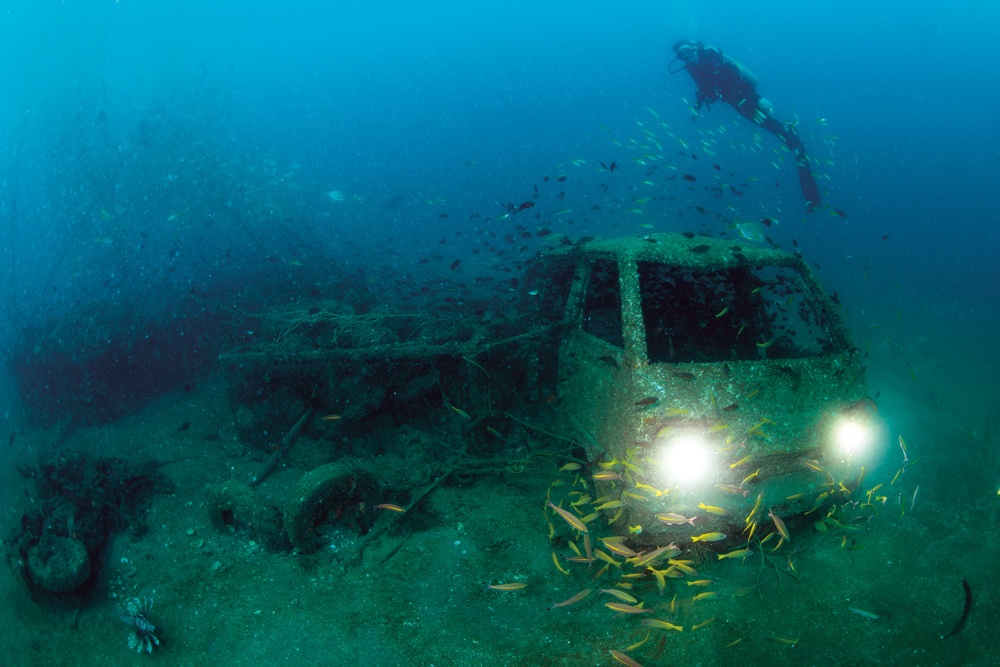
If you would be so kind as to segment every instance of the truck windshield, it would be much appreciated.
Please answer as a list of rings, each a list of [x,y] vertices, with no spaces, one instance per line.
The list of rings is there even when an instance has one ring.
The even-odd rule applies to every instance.
[[[639,282],[649,361],[653,363],[707,362],[766,359],[787,359],[822,355],[834,349],[809,300],[802,279],[793,268],[772,266],[738,267],[716,271],[706,271],[651,262],[638,262]]]

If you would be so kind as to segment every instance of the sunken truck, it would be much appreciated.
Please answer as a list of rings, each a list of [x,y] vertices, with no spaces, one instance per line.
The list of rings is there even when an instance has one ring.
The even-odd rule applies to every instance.
[[[737,241],[680,234],[652,235],[563,245],[534,259],[520,282],[476,301],[475,294],[415,312],[348,304],[343,298],[286,304],[255,324],[261,338],[220,356],[230,382],[229,396],[240,440],[259,449],[266,462],[244,489],[225,488],[217,517],[244,516],[231,527],[249,526],[258,535],[272,531],[275,543],[305,548],[333,519],[367,532],[375,518],[370,509],[387,503],[407,510],[441,482],[467,484],[478,475],[514,475],[556,462],[576,469],[591,498],[608,498],[598,521],[641,546],[694,540],[722,549],[795,524],[804,516],[850,522],[853,517],[827,515],[831,506],[849,504],[884,439],[860,360],[834,302],[799,256]],[[293,470],[310,471],[303,479],[310,492],[273,493],[266,512],[259,511],[257,485],[277,470],[291,483]],[[266,527],[254,517],[272,516]]]

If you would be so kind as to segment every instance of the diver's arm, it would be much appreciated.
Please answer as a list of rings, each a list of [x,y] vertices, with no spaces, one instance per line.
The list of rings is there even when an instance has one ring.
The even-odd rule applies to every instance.
[[[712,103],[719,101],[721,97],[717,90],[712,90],[708,92],[699,87],[696,92],[696,102],[697,100],[696,110],[700,110],[703,105],[708,109]]]
[[[706,109],[710,109],[710,101],[709,96],[704,93],[699,87],[696,91],[696,105],[691,109],[692,113],[691,119],[694,123],[701,114],[701,110],[704,105]]]

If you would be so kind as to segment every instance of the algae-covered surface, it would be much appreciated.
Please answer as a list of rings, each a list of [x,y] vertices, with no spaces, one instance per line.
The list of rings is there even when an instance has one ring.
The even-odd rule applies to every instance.
[[[47,605],[36,602],[8,568],[0,578],[5,621],[0,626],[0,649],[5,665],[217,664],[542,665],[617,665],[610,652],[641,644],[626,654],[640,665],[988,664],[996,648],[996,511],[984,469],[994,464],[963,426],[964,416],[939,406],[905,414],[909,458],[920,460],[889,486],[903,455],[894,451],[864,484],[869,489],[882,482],[887,501],[862,532],[820,534],[804,519],[791,525],[792,541],[770,554],[774,540],[744,559],[717,560],[712,552],[683,552],[698,575],[666,580],[662,593],[653,577],[626,577],[643,571],[610,554],[622,567],[574,561],[568,538],[583,546],[562,518],[542,512],[546,496],[562,497],[573,484],[574,472],[559,472],[559,458],[532,454],[557,449],[560,445],[539,432],[510,444],[515,471],[464,477],[440,484],[406,514],[382,517],[393,524],[357,558],[349,556],[362,538],[348,526],[331,522],[322,534],[323,548],[311,554],[265,550],[252,535],[222,533],[211,526],[205,501],[220,481],[249,479],[263,459],[239,444],[221,380],[208,379],[192,392],[164,397],[138,413],[107,426],[79,429],[61,448],[140,460],[180,460],[163,468],[176,486],[173,494],[154,496],[142,538],[119,535],[113,539],[92,595],[75,605]],[[149,616],[161,644],[150,656],[129,650],[115,602],[140,595],[155,600]],[[5,464],[2,490],[9,525],[29,500],[33,483]],[[600,589],[626,591],[655,613],[621,614],[605,606],[620,601]],[[27,451],[44,451],[55,438],[54,430],[26,430],[17,436]],[[959,622],[964,606],[963,577],[975,595],[971,618],[956,636],[942,639]],[[881,412],[893,426],[901,422],[904,399],[885,401]],[[270,479],[276,489],[306,472],[289,466]],[[647,629],[642,619],[666,620],[684,630]],[[594,591],[575,604],[550,609],[587,588]],[[591,523],[594,539],[609,535],[599,519]],[[486,586],[522,582],[526,587],[506,592]],[[678,542],[686,547],[692,528],[677,527]],[[378,437],[399,437],[404,429],[387,428]],[[703,591],[718,595],[692,602]]]

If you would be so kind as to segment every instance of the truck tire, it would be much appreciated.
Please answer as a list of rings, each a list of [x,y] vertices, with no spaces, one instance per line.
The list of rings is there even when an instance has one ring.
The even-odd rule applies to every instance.
[[[331,463],[319,467],[305,474],[292,489],[284,505],[283,520],[285,530],[292,546],[300,552],[306,553],[314,551],[323,544],[315,529],[325,523],[329,517],[349,522],[351,528],[363,533],[372,513],[367,507],[378,500],[381,486],[372,474],[360,467],[354,467],[341,463]]]

